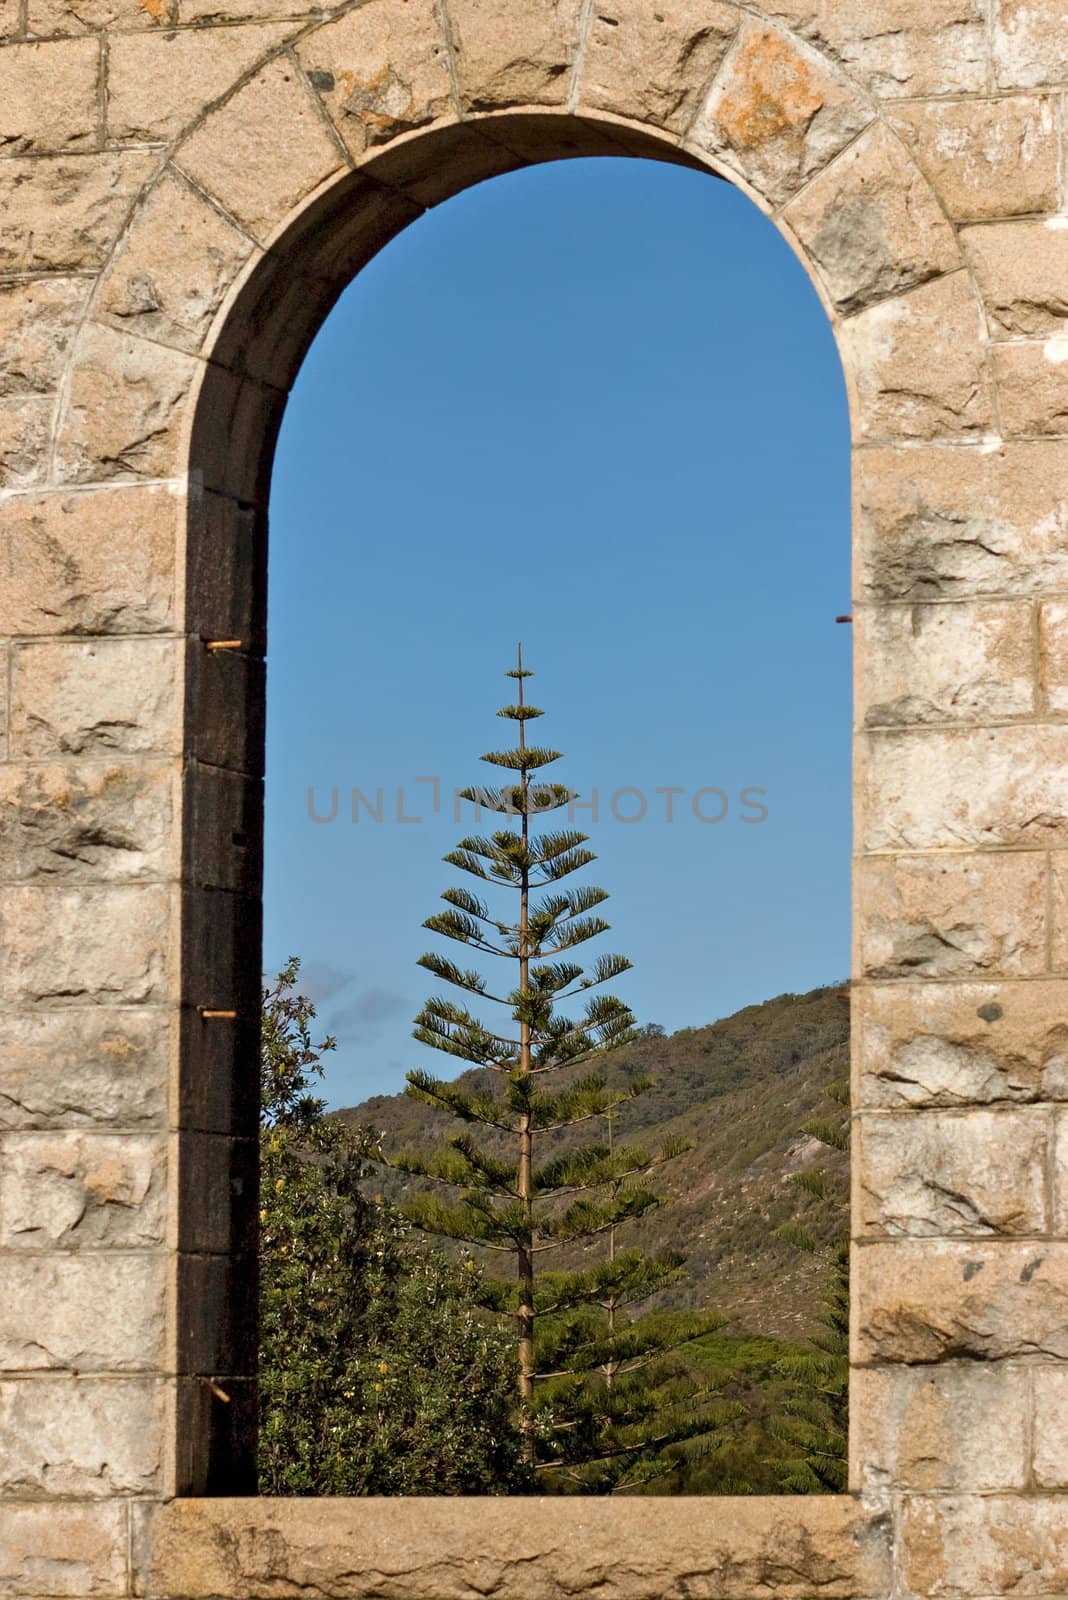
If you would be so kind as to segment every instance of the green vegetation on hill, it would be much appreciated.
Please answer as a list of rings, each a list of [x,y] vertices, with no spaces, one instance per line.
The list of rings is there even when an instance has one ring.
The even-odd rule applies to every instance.
[[[656,1146],[678,1136],[694,1145],[664,1169],[660,1186],[668,1203],[626,1227],[625,1243],[653,1253],[676,1250],[687,1256],[688,1274],[656,1296],[651,1304],[678,1310],[709,1308],[729,1319],[726,1333],[743,1339],[804,1340],[820,1329],[828,1265],[823,1253],[803,1252],[774,1232],[799,1214],[816,1243],[827,1246],[846,1228],[844,1185],[833,1185],[827,1197],[806,1193],[790,1180],[809,1166],[844,1173],[847,1156],[798,1131],[810,1120],[841,1114],[832,1092],[848,1071],[848,989],[839,983],[801,995],[785,994],[709,1025],[661,1037],[651,1030],[607,1059],[604,1070],[610,1086],[649,1075],[655,1086],[616,1111],[616,1137]],[[387,1151],[435,1143],[450,1120],[404,1095],[376,1096],[337,1114],[349,1124],[381,1130]],[[401,1199],[422,1181],[386,1172],[378,1182],[387,1194]],[[483,1087],[490,1074],[472,1070],[456,1080],[468,1093]],[[580,1246],[561,1259],[574,1268],[584,1264]]]

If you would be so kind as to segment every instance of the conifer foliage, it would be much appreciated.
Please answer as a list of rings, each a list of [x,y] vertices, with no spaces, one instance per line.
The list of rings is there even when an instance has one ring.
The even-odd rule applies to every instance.
[[[485,1281],[484,1302],[512,1318],[518,1366],[518,1404],[528,1458],[543,1489],[609,1492],[640,1488],[669,1474],[688,1455],[713,1447],[733,1412],[714,1394],[698,1393],[692,1381],[665,1359],[680,1344],[722,1325],[718,1316],[633,1317],[630,1310],[682,1271],[679,1256],[650,1257],[616,1246],[617,1230],[661,1203],[649,1179],[654,1169],[689,1147],[678,1139],[651,1150],[613,1137],[616,1109],[651,1086],[651,1079],[606,1076],[605,1057],[636,1035],[630,1008],[604,989],[631,966],[622,955],[602,955],[584,968],[574,953],[609,929],[599,912],[608,895],[600,887],[564,885],[595,860],[586,835],[562,825],[537,826],[579,798],[569,788],[539,776],[561,753],[527,741],[528,725],[544,713],[527,701],[521,648],[514,669],[515,699],[496,714],[517,726],[516,743],[481,758],[509,776],[500,787],[469,787],[462,798],[508,822],[494,831],[469,835],[444,859],[476,882],[477,888],[449,887],[442,896],[446,906],[423,925],[473,956],[491,958],[491,976],[437,951],[421,956],[420,965],[467,1000],[433,996],[416,1017],[415,1038],[477,1070],[456,1081],[410,1071],[407,1093],[465,1124],[432,1154],[410,1150],[388,1157],[393,1166],[430,1181],[404,1207],[410,1220],[429,1232],[478,1246],[497,1259],[512,1258],[512,1277]],[[591,1261],[580,1270],[549,1270],[553,1252],[581,1241]]]

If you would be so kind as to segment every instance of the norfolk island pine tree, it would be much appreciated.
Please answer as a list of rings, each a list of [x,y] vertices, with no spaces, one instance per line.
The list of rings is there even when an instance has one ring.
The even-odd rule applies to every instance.
[[[561,753],[527,743],[526,724],[543,713],[526,701],[521,647],[513,670],[517,699],[496,714],[519,725],[517,744],[481,758],[516,777],[502,788],[469,787],[461,798],[516,823],[488,835],[470,835],[443,859],[491,889],[511,891],[512,918],[505,920],[476,893],[460,886],[443,891],[447,909],[426,920],[428,930],[503,963],[512,977],[497,985],[436,951],[418,959],[441,982],[509,1012],[508,1032],[486,1024],[465,1005],[443,996],[429,999],[417,1017],[414,1037],[482,1072],[474,1084],[445,1081],[419,1069],[407,1075],[407,1094],[487,1133],[457,1132],[432,1154],[407,1151],[385,1157],[392,1166],[436,1184],[406,1202],[405,1213],[419,1228],[514,1259],[514,1279],[486,1279],[485,1305],[513,1316],[520,1418],[541,1488],[573,1487],[602,1492],[638,1488],[669,1474],[683,1457],[711,1449],[736,1411],[662,1359],[679,1346],[723,1325],[714,1313],[631,1319],[628,1310],[681,1273],[682,1257],[616,1250],[616,1230],[661,1203],[648,1180],[652,1170],[689,1147],[680,1139],[652,1151],[613,1141],[611,1122],[617,1108],[652,1086],[647,1078],[609,1087],[602,1058],[634,1037],[634,1015],[620,1000],[599,990],[631,967],[621,955],[602,955],[588,973],[567,954],[609,928],[596,912],[608,894],[590,885],[561,893],[557,885],[595,860],[586,836],[568,827],[534,833],[534,821],[569,806],[578,797],[563,785],[533,778]],[[541,1261],[552,1250],[598,1237],[607,1242],[601,1261],[580,1271],[545,1271]],[[571,1147],[538,1163],[535,1156],[562,1131],[587,1122],[609,1127],[608,1140]],[[559,1003],[581,996],[585,1007],[577,1021],[557,1013]],[[439,1198],[437,1184],[453,1189],[452,1199]]]

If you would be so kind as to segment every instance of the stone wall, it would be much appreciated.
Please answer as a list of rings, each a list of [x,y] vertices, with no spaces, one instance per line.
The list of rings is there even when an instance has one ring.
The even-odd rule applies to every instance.
[[[1068,0],[769,0],[769,10],[715,0],[383,0],[302,10],[302,0],[0,0],[0,328],[10,356],[0,390],[0,647],[5,655],[0,987],[6,1044],[0,1086],[0,1585],[18,1597],[384,1596],[601,1594],[608,1600],[765,1594],[1051,1596],[1068,1593],[1068,291],[1068,222],[1063,132],[1068,70]],[[351,274],[421,211],[480,179],[541,160],[602,153],[686,162],[738,184],[776,223],[809,271],[835,328],[850,391],[855,468],[856,775],[852,1495],[818,1500],[523,1508],[420,1502],[285,1504],[235,1498],[253,1490],[255,1119],[266,505],[275,429],[306,345]]]

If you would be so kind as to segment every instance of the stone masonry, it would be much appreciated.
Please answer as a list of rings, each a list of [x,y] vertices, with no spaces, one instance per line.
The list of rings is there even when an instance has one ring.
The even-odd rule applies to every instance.
[[[1068,1595],[1068,208],[1065,151],[1068,0],[582,0],[101,0],[0,0],[0,580],[4,712],[0,1002],[0,1594],[30,1600],[348,1597],[352,1599],[689,1600],[1051,1597]],[[855,462],[854,1366],[851,1494],[823,1499],[672,1502],[269,1502],[253,1497],[256,1091],[266,509],[273,443],[288,389],[320,321],[352,274],[408,222],[473,182],[541,160],[600,153],[679,161],[739,185],[793,244],[834,324],[849,387]]]

